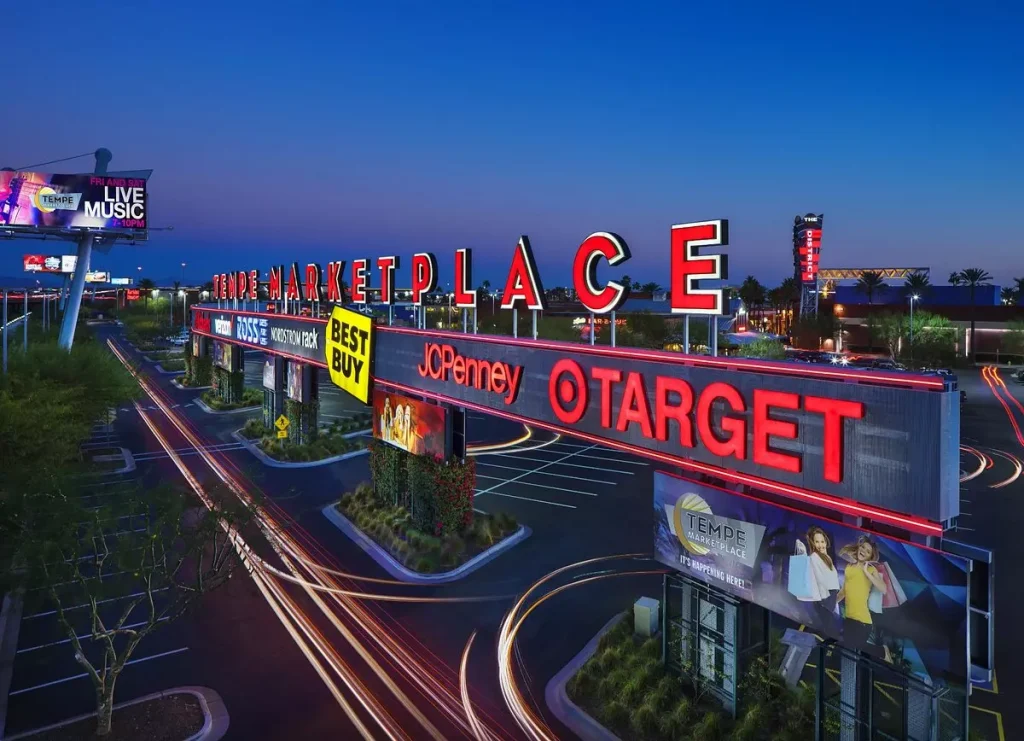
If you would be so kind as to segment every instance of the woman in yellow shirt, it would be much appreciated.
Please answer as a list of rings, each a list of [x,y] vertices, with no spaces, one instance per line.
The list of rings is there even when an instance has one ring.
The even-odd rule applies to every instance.
[[[839,552],[840,556],[850,562],[844,569],[844,583],[837,596],[837,603],[845,601],[846,605],[843,626],[843,642],[848,648],[858,649],[889,662],[890,658],[887,646],[869,643],[873,624],[869,603],[869,598],[872,587],[884,594],[887,590],[886,584],[875,565],[880,559],[879,546],[867,535],[861,535],[855,543],[844,546]]]

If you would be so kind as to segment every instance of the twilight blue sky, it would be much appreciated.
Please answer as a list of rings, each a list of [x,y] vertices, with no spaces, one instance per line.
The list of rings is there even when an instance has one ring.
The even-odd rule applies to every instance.
[[[20,167],[105,146],[115,153],[110,169],[152,168],[150,223],[176,227],[139,247],[118,247],[92,265],[124,275],[175,276],[183,259],[190,280],[206,280],[214,271],[395,253],[403,257],[402,285],[413,251],[434,250],[447,283],[454,248],[475,247],[475,280],[501,281],[518,234],[530,235],[547,286],[568,283],[572,251],[591,231],[612,230],[626,238],[635,256],[622,270],[637,279],[667,283],[668,226],[681,221],[729,218],[732,282],[751,272],[772,284],[791,274],[790,229],[795,213],[825,212],[822,266],[930,266],[938,283],[953,269],[982,266],[1003,283],[1024,272],[1024,42],[1024,13],[1018,3],[892,2],[821,3],[389,2],[373,3],[14,2],[2,15],[7,46],[0,166]],[[21,253],[41,251],[42,244],[25,241],[0,244],[0,275],[19,276]],[[61,172],[90,170],[91,158],[39,169]]]

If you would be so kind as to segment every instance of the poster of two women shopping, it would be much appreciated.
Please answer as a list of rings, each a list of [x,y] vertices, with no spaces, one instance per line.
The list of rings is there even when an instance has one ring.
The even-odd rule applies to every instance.
[[[965,559],[894,538],[890,538],[698,481],[659,472],[655,473],[655,522],[656,558],[667,565],[805,626],[808,630],[901,667],[923,678],[963,683],[967,674],[966,642],[969,564]]]

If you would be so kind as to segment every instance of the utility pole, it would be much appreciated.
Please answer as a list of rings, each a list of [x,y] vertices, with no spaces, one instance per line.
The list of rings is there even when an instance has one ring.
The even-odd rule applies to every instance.
[[[63,317],[59,338],[59,346],[64,349],[70,351],[72,346],[83,294],[86,273],[90,268],[91,253],[94,242],[94,234],[86,233],[79,240],[78,244],[76,268],[65,313]],[[95,152],[95,174],[105,174],[112,155],[109,150],[102,148]]]

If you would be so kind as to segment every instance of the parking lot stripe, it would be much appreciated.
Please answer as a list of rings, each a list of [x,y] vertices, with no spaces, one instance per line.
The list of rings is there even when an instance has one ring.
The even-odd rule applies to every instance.
[[[555,502],[527,497],[508,494],[489,490],[485,491],[475,490],[477,496],[487,494],[520,500],[534,502],[558,507],[576,509],[577,507],[573,505]]]
[[[541,472],[539,475],[549,476],[563,478],[604,485],[615,485],[615,482],[604,480],[599,480],[586,478],[565,474],[559,474],[547,472]],[[531,469],[525,469],[483,462],[478,462],[476,467],[492,467],[501,469],[531,473],[536,473]]]
[[[145,595],[147,592],[138,592],[130,594],[97,601],[96,604],[102,604]],[[41,612],[22,617],[22,621],[35,618],[48,616],[57,614],[58,610],[50,610],[52,611]],[[92,606],[87,603],[86,604],[78,605],[64,609],[65,612]],[[167,587],[153,590],[154,593],[165,591],[169,588]]]
[[[60,679],[26,688],[21,689],[8,693],[11,697],[63,683],[87,677],[88,673],[83,673]],[[184,652],[188,650],[188,647],[181,648],[137,659],[130,660],[124,664],[125,667],[159,658]]]
[[[540,484],[524,481],[519,476],[515,479],[508,480],[498,477],[488,476],[477,474],[477,479],[488,479],[502,481],[503,483],[492,488],[497,488],[505,484],[514,482],[518,484],[535,487],[594,497],[599,497],[596,493],[574,490],[561,487]],[[535,471],[529,471],[526,476],[537,472]],[[489,488],[488,492],[492,491]]]
[[[512,483],[519,480],[532,473],[539,471],[573,457],[579,454],[578,452],[568,454],[557,460],[545,464],[530,472],[522,474],[509,480],[503,482],[492,487],[484,491],[490,491],[499,487],[507,483]]]
[[[603,454],[606,450],[609,453],[619,453],[619,451],[597,445],[581,446],[573,444],[558,442],[560,443],[554,443],[549,447],[553,448],[563,446],[579,449],[582,453],[576,454],[583,458],[593,458],[599,460],[638,466],[649,466],[650,464],[646,462],[613,457]],[[602,453],[602,456],[583,455],[582,450],[595,450]],[[548,452],[555,454],[561,454],[565,451],[549,450]]]
[[[17,650],[15,654],[22,654],[46,648],[64,644],[72,642],[70,638],[66,638],[61,640]],[[122,626],[122,629],[130,629],[146,625],[149,621],[142,621],[135,623]],[[90,634],[76,635],[76,639],[80,640],[93,637],[91,633]],[[169,620],[169,617],[158,618],[156,622],[163,622]]]
[[[488,455],[493,455],[499,457],[506,457],[520,460],[524,460],[543,463],[549,462],[547,459],[522,456],[515,453],[492,453]],[[560,463],[561,466],[577,467],[592,471],[595,470],[595,466],[588,464]],[[635,475],[635,472],[617,469],[602,468],[601,470],[613,473],[627,475]],[[485,465],[479,463],[477,465]]]

